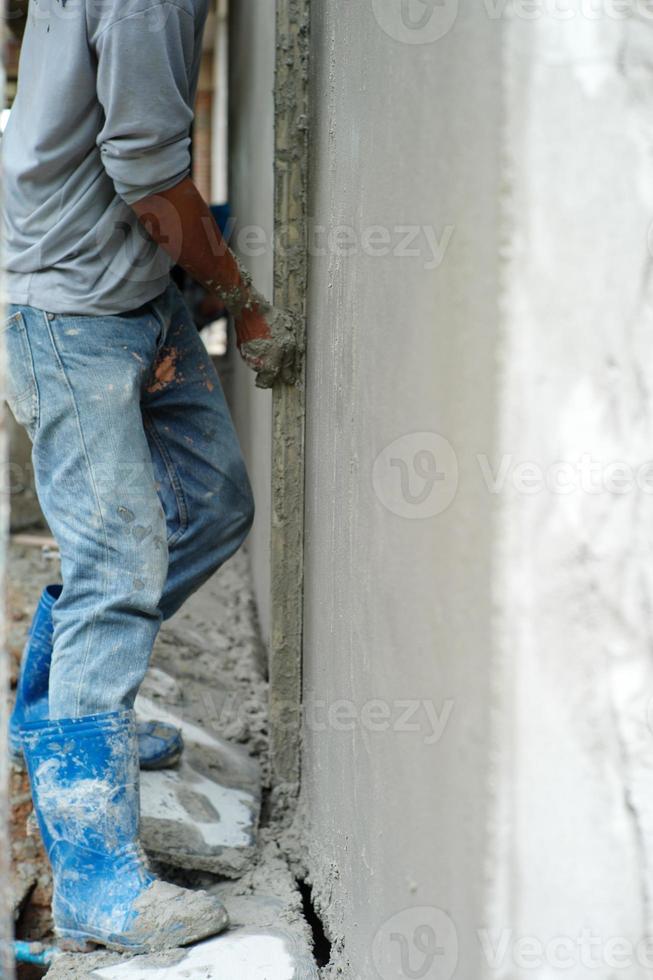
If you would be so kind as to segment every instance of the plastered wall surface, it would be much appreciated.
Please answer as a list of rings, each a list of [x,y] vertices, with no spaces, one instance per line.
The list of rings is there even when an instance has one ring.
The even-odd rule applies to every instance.
[[[311,214],[326,233],[314,237],[309,293],[307,407],[307,500],[304,663],[305,733],[303,800],[309,823],[309,862],[319,905],[335,940],[344,939],[345,953],[333,955],[356,978],[434,976],[429,936],[446,934],[447,959],[463,978],[479,976],[480,956],[472,934],[483,918],[491,797],[488,775],[491,682],[493,665],[491,584],[495,573],[494,502],[475,478],[473,453],[494,447],[497,406],[497,346],[501,100],[501,33],[472,3],[462,4],[454,27],[438,42],[418,45],[397,19],[401,4],[336,1],[312,6]],[[422,932],[428,945],[423,954],[412,943]]]
[[[653,898],[651,578],[653,409],[650,389],[653,186],[650,179],[653,26],[641,8],[626,20],[615,6],[569,1],[563,17],[544,5],[454,3],[401,5],[397,0],[312,3],[311,69],[310,268],[308,314],[303,787],[304,844],[314,899],[334,944],[331,974],[362,980],[416,977],[452,978],[645,980],[653,966],[653,953],[641,940],[650,930]],[[232,152],[242,174],[237,209],[271,213],[271,162],[248,153],[270,121],[262,112],[272,86],[273,5],[244,0],[231,12],[235,80]],[[238,388],[237,413],[261,509],[269,487],[267,401],[245,386]],[[266,622],[267,529],[259,522],[253,540],[259,599]]]
[[[558,977],[564,963],[573,977],[649,977],[653,958],[644,938],[651,930],[653,803],[651,705],[652,500],[650,479],[653,438],[650,368],[653,353],[651,271],[653,93],[650,57],[653,22],[643,15],[625,18],[607,5],[599,16],[574,2],[567,18],[548,16],[529,22],[513,13],[506,30],[506,165],[509,182],[505,221],[509,236],[504,268],[501,437],[505,471],[495,593],[502,657],[503,721],[499,771],[503,806],[497,823],[504,833],[494,857],[497,887],[492,915],[495,925],[546,945],[529,969],[513,966],[514,977]]]
[[[641,16],[625,21],[572,2],[570,17],[522,15],[519,5],[444,4],[433,9],[453,24],[429,43],[415,43],[420,5],[412,5],[413,27],[406,27],[393,0],[348,5],[343,1],[313,7],[312,213],[317,224],[362,228],[410,225],[454,228],[440,267],[427,269],[423,254],[371,256],[342,231],[349,254],[334,247],[311,258],[308,365],[304,807],[308,816],[309,862],[318,903],[337,943],[334,959],[352,978],[447,977],[640,979],[650,974],[652,953],[640,944],[651,924],[651,758],[651,494],[624,489],[623,461],[645,485],[653,439],[650,389],[651,337],[651,23]],[[584,487],[585,456],[600,464]],[[438,729],[426,717],[429,703],[440,718]]]
[[[259,289],[267,296],[272,296],[273,252],[273,207],[274,123],[273,98],[275,47],[275,4],[259,0],[239,0],[230,5],[230,78],[229,150],[230,158],[230,201],[235,219],[235,247]],[[271,452],[271,394],[255,388],[252,374],[234,353],[234,417],[245,455],[256,501],[256,517],[249,544],[257,603],[264,639],[269,638],[269,567]]]

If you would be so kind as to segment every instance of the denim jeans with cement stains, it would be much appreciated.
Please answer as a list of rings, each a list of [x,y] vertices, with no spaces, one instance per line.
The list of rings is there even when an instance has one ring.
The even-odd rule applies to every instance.
[[[60,547],[64,588],[54,610],[54,646],[48,702],[51,718],[74,717],[131,707],[144,676],[159,627],[242,543],[253,522],[253,498],[243,459],[218,377],[178,290],[172,284],[160,297],[131,313],[113,316],[59,315],[29,307],[10,306],[4,330],[8,363],[7,399],[14,414],[31,436],[37,492],[45,516]]]

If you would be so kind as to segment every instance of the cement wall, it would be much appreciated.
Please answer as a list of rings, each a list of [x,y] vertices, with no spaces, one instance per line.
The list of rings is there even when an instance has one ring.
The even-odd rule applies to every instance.
[[[501,171],[501,33],[472,3],[463,4],[454,27],[438,44],[408,44],[396,2],[334,3],[313,5],[311,214],[332,236],[324,254],[312,255],[308,318],[307,513],[305,608],[305,739],[303,799],[309,816],[310,868],[318,901],[334,938],[342,938],[353,978],[408,976],[401,964],[421,970],[426,958],[412,945],[421,928],[447,934],[447,958],[452,958],[453,922],[459,938],[458,977],[478,977],[480,957],[472,933],[483,918],[490,813],[489,742],[492,672],[492,586],[495,539],[493,501],[474,477],[474,452],[495,446]],[[459,461],[457,494],[454,452]]]
[[[358,980],[586,977],[641,980],[650,973],[652,954],[636,944],[650,931],[653,900],[651,566],[653,406],[650,389],[652,232],[650,22],[641,12],[626,22],[618,6],[569,2],[564,16],[535,5],[336,0],[312,4],[310,210],[312,222],[308,316],[304,681],[305,718],[302,801],[306,856],[316,904],[335,943],[331,972]],[[262,1],[239,5],[251,18],[240,39],[253,50],[269,27]],[[265,486],[267,459],[252,453],[255,479]],[[249,199],[260,191],[258,171],[241,191]],[[236,111],[248,105],[245,83]]]
[[[275,49],[275,4],[262,0],[238,0],[230,5],[229,70],[230,103],[229,124],[229,197],[235,219],[235,248],[254,279],[256,285],[265,295],[272,296],[273,274],[273,177],[274,129],[273,96]],[[269,640],[270,603],[269,555],[271,492],[271,393],[255,389],[253,376],[233,351],[234,362],[233,412],[252,482],[256,504],[256,517],[249,541],[255,590],[264,639]]]
[[[471,3],[436,5],[423,26],[405,24],[394,0],[314,5],[311,210],[317,224],[353,226],[352,243],[369,226],[428,226],[454,229],[441,266],[427,269],[423,234],[412,244],[421,254],[372,258],[359,246],[314,256],[311,263],[308,378],[304,801],[309,817],[309,862],[318,900],[352,977],[558,977],[644,977],[652,955],[637,945],[650,930],[653,861],[650,612],[652,601],[650,487],[625,489],[619,463],[638,469],[651,458],[653,413],[647,367],[651,359],[651,124],[650,21],[598,16],[579,3],[566,19]],[[580,483],[585,454],[600,463],[601,493]],[[427,720],[427,705],[440,717],[441,738]],[[563,486],[581,471],[578,487]]]

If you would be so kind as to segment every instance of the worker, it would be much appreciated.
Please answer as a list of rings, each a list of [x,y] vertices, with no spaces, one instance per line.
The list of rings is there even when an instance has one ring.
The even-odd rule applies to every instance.
[[[43,513],[60,547],[63,587],[52,587],[42,596],[23,664],[13,732],[27,764],[35,811],[54,874],[53,914],[57,936],[83,950],[91,943],[136,953],[181,946],[225,929],[228,915],[216,897],[167,884],[150,873],[139,842],[139,751],[145,765],[165,765],[177,758],[182,744],[177,731],[135,725],[133,707],[160,625],[243,543],[253,521],[252,491],[219,380],[169,270],[176,263],[226,306],[233,317],[239,350],[263,387],[294,377],[296,356],[292,318],[259,295],[225,243],[209,209],[189,175],[189,142],[208,0],[31,0],[21,52],[17,93],[3,140],[5,247],[7,401],[32,440],[36,486]]]

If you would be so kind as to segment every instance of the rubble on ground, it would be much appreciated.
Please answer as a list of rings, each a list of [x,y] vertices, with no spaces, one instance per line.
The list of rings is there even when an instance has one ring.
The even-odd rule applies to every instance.
[[[47,974],[48,980],[81,977],[114,980],[170,980],[183,976],[203,976],[208,980],[237,975],[240,980],[310,980],[318,975],[310,951],[311,938],[293,875],[269,825],[259,830],[261,806],[269,790],[266,659],[257,626],[246,554],[241,552],[213,577],[161,631],[151,667],[136,704],[138,716],[174,723],[181,728],[186,749],[179,767],[141,774],[142,840],[156,871],[169,881],[214,892],[227,904],[232,924],[228,933],[192,948],[149,957],[134,957],[105,952],[58,956]],[[28,817],[31,807],[26,774],[15,767],[12,772],[12,824],[13,890],[18,938],[53,942],[50,913],[51,879],[37,832]],[[15,684],[22,647],[36,601],[44,585],[59,578],[56,558],[36,547],[12,544],[8,642],[12,657]]]

